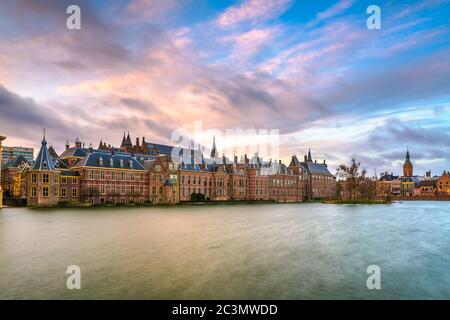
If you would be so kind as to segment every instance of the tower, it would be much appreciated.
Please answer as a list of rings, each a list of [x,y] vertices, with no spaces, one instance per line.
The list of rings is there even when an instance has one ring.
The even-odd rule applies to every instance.
[[[213,136],[213,143],[211,151],[211,153],[210,157],[213,158],[217,158],[219,157],[215,142],[215,136]]]
[[[405,162],[403,166],[403,176],[406,177],[412,177],[413,175],[413,166],[410,160],[410,156],[409,149],[407,149],[406,157]]]
[[[35,206],[52,206],[58,204],[60,198],[59,194],[60,180],[60,172],[55,167],[54,161],[49,153],[45,136],[45,130],[39,153],[33,166],[28,172],[28,187],[29,185],[28,204]]]

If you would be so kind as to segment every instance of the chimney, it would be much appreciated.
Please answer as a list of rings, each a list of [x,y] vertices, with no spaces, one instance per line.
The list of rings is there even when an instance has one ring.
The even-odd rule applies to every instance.
[[[244,155],[245,164],[249,164],[249,159],[247,158],[247,154]]]
[[[66,141],[66,146],[65,144],[66,150],[68,150],[70,146],[68,141]]]
[[[304,158],[304,162],[307,162],[307,155],[305,155]]]
[[[90,143],[89,148],[89,153],[92,153],[93,151],[92,143]],[[84,145],[83,144],[83,146],[84,146]]]
[[[137,137],[136,140],[136,146],[139,147],[140,147],[139,137]]]
[[[237,164],[238,162],[238,158],[235,154],[234,159],[234,163]]]

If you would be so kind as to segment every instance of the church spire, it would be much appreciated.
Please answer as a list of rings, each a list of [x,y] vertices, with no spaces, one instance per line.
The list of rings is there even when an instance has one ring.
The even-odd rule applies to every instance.
[[[307,161],[309,162],[313,162],[310,149],[309,148]]]
[[[211,153],[211,158],[217,158],[219,157],[218,152],[216,146],[215,140],[215,136],[213,136],[213,143]]]

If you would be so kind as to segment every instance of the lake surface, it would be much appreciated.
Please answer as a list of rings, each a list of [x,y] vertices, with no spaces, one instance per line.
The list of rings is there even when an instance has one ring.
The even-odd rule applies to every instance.
[[[262,299],[450,299],[450,202],[405,202],[387,205],[266,204],[262,205],[226,205],[138,208],[37,210],[21,208],[7,208],[0,210],[0,299]],[[81,269],[81,290],[67,290],[66,285],[66,267],[77,264]],[[378,265],[381,270],[381,290],[369,290],[366,285],[367,276],[366,270],[369,265]]]

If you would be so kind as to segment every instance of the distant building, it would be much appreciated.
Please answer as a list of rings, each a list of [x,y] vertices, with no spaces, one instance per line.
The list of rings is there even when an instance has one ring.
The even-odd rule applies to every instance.
[[[437,182],[438,194],[444,196],[450,196],[450,172],[444,171],[440,178],[439,178]]]
[[[407,150],[404,164],[403,165],[403,176],[395,176],[391,173],[384,173],[377,182],[377,196],[381,198],[387,197],[416,198],[444,198],[450,196],[450,173],[445,171],[443,172],[442,176],[432,176],[431,170],[427,171],[424,176],[413,176],[413,167],[410,156],[409,150]]]
[[[7,162],[13,158],[19,156],[23,156],[28,162],[32,162],[34,158],[34,149],[30,147],[12,146],[13,147],[5,146],[3,148],[2,159],[2,163],[6,163]]]

